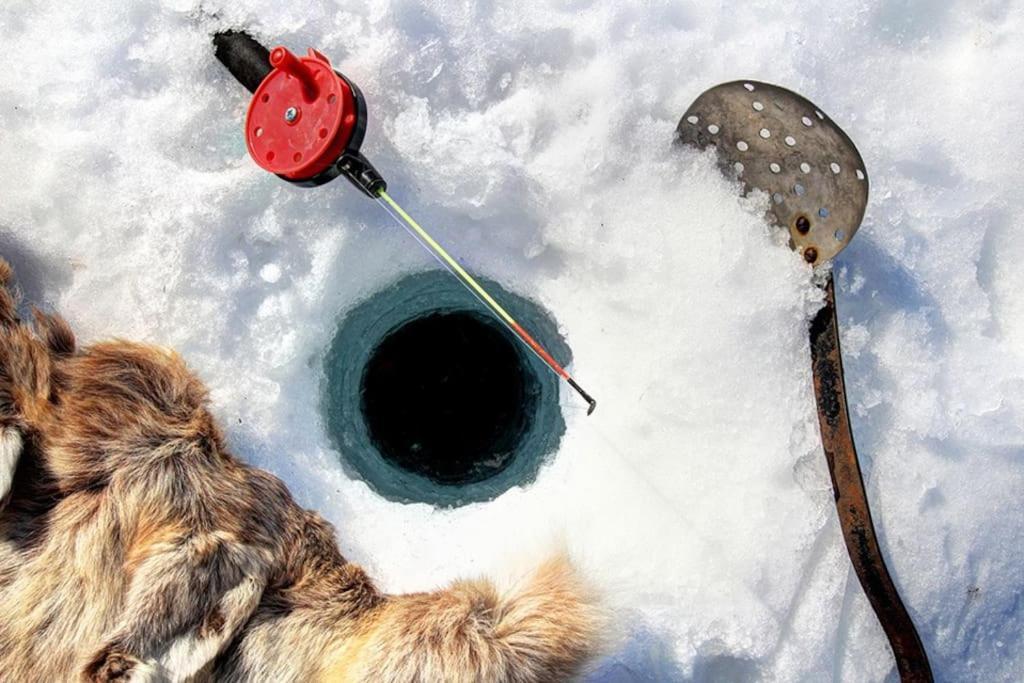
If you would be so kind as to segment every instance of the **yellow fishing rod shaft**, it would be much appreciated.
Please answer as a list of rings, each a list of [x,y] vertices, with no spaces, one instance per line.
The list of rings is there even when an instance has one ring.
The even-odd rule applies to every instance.
[[[444,267],[450,272],[486,307],[553,371],[586,400],[589,405],[587,415],[592,414],[596,406],[596,402],[571,376],[492,296],[437,242],[384,190],[380,190],[376,196],[377,201],[393,219],[405,229]]]

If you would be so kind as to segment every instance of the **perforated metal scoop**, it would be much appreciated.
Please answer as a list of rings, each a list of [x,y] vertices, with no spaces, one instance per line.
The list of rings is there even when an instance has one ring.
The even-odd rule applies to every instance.
[[[828,262],[847,245],[859,227],[868,202],[868,178],[861,158],[851,139],[812,102],[784,88],[756,81],[737,81],[719,85],[703,93],[689,108],[677,127],[677,141],[703,149],[716,147],[722,170],[743,180],[745,193],[755,188],[767,192],[773,200],[765,218],[790,232],[790,244],[812,265]],[[821,279],[825,302],[809,329],[812,371],[822,445],[830,471],[839,521],[852,565],[888,639],[903,683],[929,683],[933,680],[926,651],[887,568],[873,524],[850,424],[839,341],[838,319],[832,275],[830,271]]]
[[[772,206],[766,216],[768,221],[789,230],[792,248],[800,252],[808,263],[817,264],[831,259],[847,245],[859,227],[867,205],[868,179],[861,157],[850,138],[819,108],[798,94],[777,86],[757,81],[734,81],[711,88],[698,97],[684,115],[677,129],[679,141],[702,148],[716,147],[724,171],[741,179],[747,192],[754,188],[767,192],[772,198]]]

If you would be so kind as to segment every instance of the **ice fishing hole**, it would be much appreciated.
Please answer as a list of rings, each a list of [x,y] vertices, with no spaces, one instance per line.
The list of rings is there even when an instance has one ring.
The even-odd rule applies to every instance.
[[[445,271],[431,271],[406,277],[353,307],[342,319],[324,359],[322,406],[325,426],[347,472],[365,482],[386,499],[403,503],[422,502],[445,508],[492,499],[514,486],[528,486],[555,451],[565,430],[557,378]],[[496,283],[484,280],[484,286],[563,364],[572,358],[550,314],[531,300],[513,294]]]

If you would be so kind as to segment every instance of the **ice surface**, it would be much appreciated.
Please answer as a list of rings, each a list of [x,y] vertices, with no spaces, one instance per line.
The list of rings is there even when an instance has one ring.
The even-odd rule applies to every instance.
[[[864,228],[836,264],[851,406],[882,543],[941,680],[1020,680],[1024,674],[1024,460],[1024,246],[1020,162],[1022,11],[1021,1],[792,3],[544,2],[298,2],[48,3],[8,0],[0,8],[0,37],[8,59],[0,79],[0,247],[22,272],[29,294],[65,312],[85,340],[117,335],[177,346],[205,379],[237,453],[285,478],[299,499],[334,521],[344,550],[394,591],[426,589],[468,572],[511,578],[558,544],[567,545],[606,596],[616,629],[591,681],[745,680],[878,681],[894,679],[888,648],[849,569],[836,522],[814,420],[805,327],[818,297],[805,268],[760,221],[757,199],[742,202],[709,158],[668,148],[676,120],[703,88],[745,76],[789,86],[821,105],[858,143],[873,183]],[[557,458],[530,489],[514,489],[492,502],[444,512],[387,502],[343,475],[317,415],[322,355],[345,308],[400,275],[435,266],[378,208],[341,181],[315,191],[293,188],[259,170],[247,159],[239,125],[248,97],[213,59],[209,35],[224,27],[244,27],[296,49],[316,45],[361,86],[372,105],[365,151],[390,181],[394,196],[474,269],[536,299],[555,313],[575,354],[575,373],[601,404],[588,420],[575,396],[563,395],[568,430]]]

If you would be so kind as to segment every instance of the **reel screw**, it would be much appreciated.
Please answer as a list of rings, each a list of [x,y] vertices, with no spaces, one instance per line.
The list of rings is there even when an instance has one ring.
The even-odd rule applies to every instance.
[[[299,113],[298,108],[294,107],[290,107],[285,111],[284,116],[285,121],[289,123],[293,123],[297,120]]]

